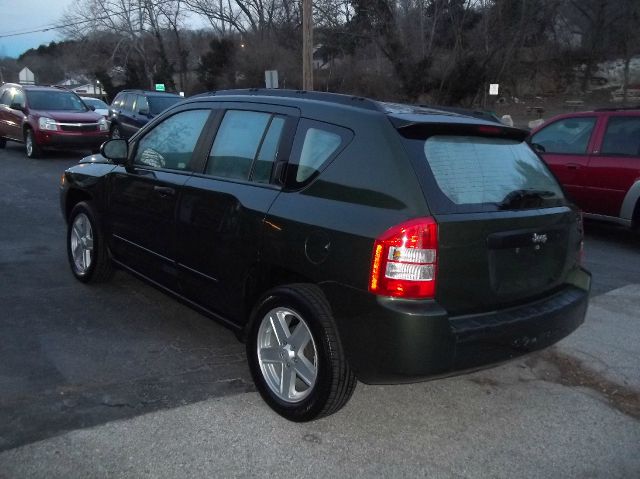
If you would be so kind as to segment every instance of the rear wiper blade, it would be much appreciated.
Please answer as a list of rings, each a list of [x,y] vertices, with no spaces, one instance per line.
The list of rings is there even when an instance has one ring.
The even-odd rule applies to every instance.
[[[528,200],[537,200],[541,201],[545,199],[556,195],[555,192],[547,190],[525,189],[518,189],[520,190],[515,190],[506,195],[502,201],[497,204],[500,209],[507,209],[515,206]]]

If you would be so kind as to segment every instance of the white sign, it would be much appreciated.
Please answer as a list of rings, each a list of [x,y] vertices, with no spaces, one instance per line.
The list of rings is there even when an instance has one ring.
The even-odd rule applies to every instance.
[[[181,91],[180,90],[179,94],[181,97],[185,97],[185,92]]]
[[[493,95],[497,96],[499,93],[499,84],[490,84],[489,93],[489,95]]]
[[[265,84],[267,89],[277,89],[278,87],[278,71],[276,70],[269,70],[265,71]]]
[[[31,70],[26,67],[19,72],[19,83],[22,84],[35,84],[35,78],[34,74]]]

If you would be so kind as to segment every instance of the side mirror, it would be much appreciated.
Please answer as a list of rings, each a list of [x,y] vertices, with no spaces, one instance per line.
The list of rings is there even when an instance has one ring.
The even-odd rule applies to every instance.
[[[147,108],[143,108],[139,110],[139,113],[140,115],[149,116],[149,109]]]
[[[21,111],[24,113],[26,109],[25,106],[19,103],[14,103],[10,105],[11,110],[12,109]]]
[[[88,107],[91,111],[95,111],[95,106],[91,105],[88,106]]]
[[[106,158],[112,160],[114,164],[121,165],[125,165],[128,157],[128,141],[125,139],[121,139],[117,138],[108,140],[101,145],[100,149],[100,153]]]
[[[546,150],[544,146],[538,143],[531,143],[531,147],[535,152],[539,154],[546,153]]]

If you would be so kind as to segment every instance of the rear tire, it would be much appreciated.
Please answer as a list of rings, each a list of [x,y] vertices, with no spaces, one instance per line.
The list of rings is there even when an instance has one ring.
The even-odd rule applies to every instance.
[[[27,158],[28,157],[33,159],[41,157],[43,152],[41,148],[38,144],[34,132],[30,127],[25,130],[25,146]]]
[[[309,284],[293,284],[275,288],[266,294],[252,313],[251,327],[246,347],[249,364],[256,387],[267,404],[276,412],[287,419],[298,422],[309,421],[335,413],[348,402],[356,386],[356,379],[348,364],[343,351],[329,305],[323,293],[317,286]]]
[[[0,149],[1,149],[5,148],[6,144],[6,140],[4,138],[0,138]]]
[[[80,281],[86,283],[97,283],[109,280],[113,273],[113,267],[106,244],[105,238],[102,232],[98,216],[91,202],[79,202],[72,210],[68,220],[67,243],[68,260],[73,274]]]

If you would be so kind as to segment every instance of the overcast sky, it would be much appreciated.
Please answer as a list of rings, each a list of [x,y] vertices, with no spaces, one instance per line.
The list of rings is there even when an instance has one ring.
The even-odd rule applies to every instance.
[[[52,41],[58,41],[64,39],[54,30],[8,37],[2,37],[8,34],[44,29],[59,21],[65,9],[76,0],[0,0],[0,57],[7,56],[16,57],[30,48],[36,48],[42,44],[47,44]],[[200,20],[192,17],[188,20],[188,24],[196,28],[201,28],[207,26]]]
[[[66,9],[74,0],[0,0],[0,37],[6,34],[22,32],[45,28],[58,21]],[[16,57],[26,50],[37,47],[41,44],[62,39],[56,31],[52,30],[47,32],[33,33],[17,36],[0,38],[0,56],[11,56]]]

